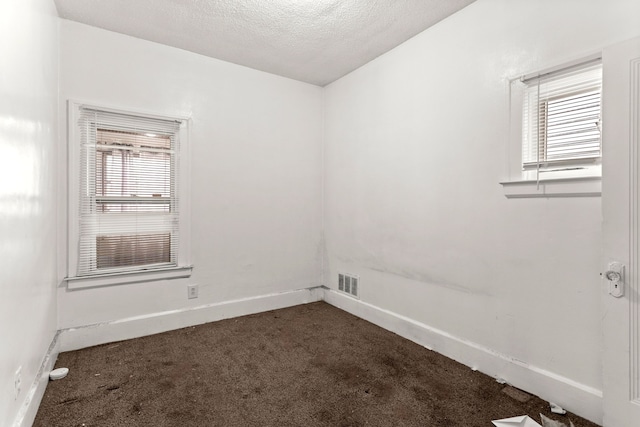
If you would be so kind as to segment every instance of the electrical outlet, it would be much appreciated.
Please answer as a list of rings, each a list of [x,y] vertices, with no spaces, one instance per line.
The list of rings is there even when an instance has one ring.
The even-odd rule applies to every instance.
[[[14,377],[14,399],[15,401],[18,397],[20,393],[21,389],[21,385],[22,381],[21,374],[22,367],[20,365],[16,371]]]
[[[187,287],[188,295],[188,299],[191,299],[198,298],[198,285],[194,284],[192,285],[188,285]]]

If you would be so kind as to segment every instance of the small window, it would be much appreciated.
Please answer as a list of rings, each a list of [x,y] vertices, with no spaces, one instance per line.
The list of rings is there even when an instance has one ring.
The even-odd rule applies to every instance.
[[[601,104],[602,68],[599,62],[540,75],[522,81],[525,86],[523,101],[522,150],[522,171],[535,171],[538,179],[543,179],[543,174],[551,172],[578,171],[599,166],[601,157]]]
[[[185,205],[180,201],[181,155],[181,138],[184,134],[185,120],[143,115],[104,109],[73,103],[71,107],[70,124],[74,128],[70,140],[70,190],[78,195],[70,194],[70,226],[69,277],[74,278],[177,269],[185,266],[184,235],[181,231]]]

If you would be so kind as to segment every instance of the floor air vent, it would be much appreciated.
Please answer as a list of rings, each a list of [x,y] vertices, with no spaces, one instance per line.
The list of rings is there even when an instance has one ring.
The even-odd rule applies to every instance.
[[[358,293],[359,277],[340,273],[338,279],[338,287],[339,291],[349,294],[355,297],[358,297]]]

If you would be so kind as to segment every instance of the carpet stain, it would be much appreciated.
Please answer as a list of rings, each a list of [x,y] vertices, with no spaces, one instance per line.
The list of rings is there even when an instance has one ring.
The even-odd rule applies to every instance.
[[[373,385],[371,393],[375,398],[381,401],[389,400],[392,396],[394,391],[394,387],[391,383],[382,381],[376,381]]]
[[[161,391],[168,391],[176,387],[172,380],[166,379],[162,379],[156,383],[158,387]]]
[[[437,400],[432,392],[429,390],[419,386],[413,386],[412,389],[415,399],[420,402],[433,402]]]
[[[511,386],[507,386],[502,389],[502,392],[506,394],[508,396],[520,402],[525,403],[533,397],[529,394],[523,391]]]

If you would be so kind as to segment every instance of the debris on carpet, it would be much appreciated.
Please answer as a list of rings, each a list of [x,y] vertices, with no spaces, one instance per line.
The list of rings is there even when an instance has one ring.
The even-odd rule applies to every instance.
[[[507,386],[502,389],[503,393],[516,400],[522,403],[526,403],[528,401],[533,397],[529,394],[512,386]]]

